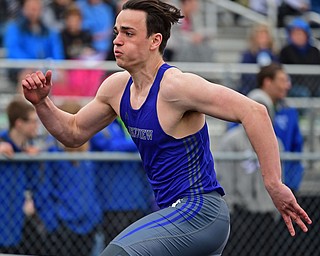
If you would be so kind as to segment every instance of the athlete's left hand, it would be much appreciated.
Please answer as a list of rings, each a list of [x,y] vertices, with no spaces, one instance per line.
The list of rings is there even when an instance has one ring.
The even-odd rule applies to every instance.
[[[281,183],[277,188],[273,187],[272,189],[267,189],[276,207],[279,211],[292,237],[295,235],[295,230],[293,226],[293,221],[305,232],[309,231],[305,223],[312,224],[312,222],[308,215],[300,205],[298,204],[296,199],[292,192],[286,185]]]

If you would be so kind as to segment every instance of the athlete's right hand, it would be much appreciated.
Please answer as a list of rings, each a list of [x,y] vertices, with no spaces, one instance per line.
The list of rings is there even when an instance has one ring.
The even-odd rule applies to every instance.
[[[27,74],[25,78],[22,81],[23,92],[26,99],[32,103],[33,105],[37,105],[38,104],[49,95],[51,89],[52,83],[52,71],[48,70],[45,75],[40,71],[31,74]]]

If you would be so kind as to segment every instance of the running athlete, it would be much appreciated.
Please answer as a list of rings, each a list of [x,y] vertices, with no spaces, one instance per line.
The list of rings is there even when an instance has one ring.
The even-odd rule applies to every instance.
[[[156,200],[161,209],[135,222],[119,234],[103,251],[102,256],[123,255],[173,255],[177,256],[200,255],[221,255],[229,234],[229,213],[223,197],[224,191],[216,179],[213,158],[210,151],[208,130],[205,119],[206,115],[230,121],[242,123],[259,159],[262,174],[266,188],[283,218],[291,235],[295,235],[293,222],[297,223],[303,231],[307,232],[307,226],[311,221],[306,212],[300,207],[291,191],[281,182],[281,171],[278,147],[269,116],[265,107],[236,92],[221,85],[211,83],[197,75],[182,72],[177,68],[166,64],[163,59],[163,54],[170,32],[172,24],[177,23],[182,16],[180,10],[173,6],[159,0],[129,0],[123,6],[114,26],[114,52],[117,64],[125,70],[115,73],[102,83],[94,99],[73,116],[58,109],[48,96],[52,85],[52,73],[49,69],[45,74],[39,71],[26,76],[22,83],[25,97],[34,105],[41,120],[50,133],[68,147],[78,147],[87,141],[96,133],[112,122],[117,116],[121,117],[140,152],[144,167],[155,194]]]

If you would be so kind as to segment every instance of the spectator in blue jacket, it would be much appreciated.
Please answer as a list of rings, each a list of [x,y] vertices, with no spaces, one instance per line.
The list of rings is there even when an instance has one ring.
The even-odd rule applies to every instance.
[[[102,0],[88,0],[80,1],[78,0],[77,3],[81,11],[83,19],[82,28],[89,31],[93,36],[93,45],[95,49],[100,55],[100,59],[105,59],[109,52],[111,48],[113,37],[113,30],[115,15],[113,7]]]
[[[65,58],[71,60],[93,60],[97,58],[97,53],[94,48],[92,43],[93,39],[90,31],[82,29],[82,16],[81,12],[76,4],[73,4],[64,10],[64,27],[61,32],[61,36],[65,55]],[[57,85],[52,90],[51,94],[55,96],[59,95],[66,96],[83,96],[90,97],[94,96],[103,78],[104,70],[85,69],[81,68],[79,69],[65,70],[64,82]],[[85,79],[86,83],[82,83]]]
[[[274,113],[273,124],[276,135],[282,142],[285,152],[294,152],[298,153],[303,151],[303,137],[300,130],[299,123],[299,118],[298,111],[294,108],[287,105],[285,101],[285,98],[291,88],[291,84],[288,76],[280,64],[272,64],[262,68],[257,75],[257,80],[258,88],[250,92],[248,95],[250,97],[255,94],[259,94],[263,97],[269,97],[274,106]],[[283,176],[284,182],[293,192],[297,192],[299,190],[303,177],[304,168],[301,161],[285,161],[283,164]]]
[[[99,201],[104,212],[104,220],[102,226],[105,243],[106,245],[127,226],[151,211],[151,207],[153,196],[144,171],[140,161],[106,161],[102,162],[97,162],[98,166],[97,175],[97,186],[99,193]],[[119,118],[90,139],[90,145],[91,151],[129,152],[133,153],[137,153],[137,148],[124,127],[120,118]],[[146,198],[150,198],[149,202]]]
[[[22,15],[16,19],[13,20],[8,23],[4,35],[4,46],[6,50],[6,57],[12,59],[64,59],[64,55],[62,43],[59,33],[50,29],[49,27],[45,26],[41,19],[41,16],[43,12],[42,0],[25,0],[22,7]],[[17,72],[11,71],[10,76],[11,80],[16,83],[16,76]]]
[[[32,161],[28,162],[6,161],[0,163],[1,174],[0,172],[0,185],[1,189],[0,198],[0,253],[25,254],[31,253],[27,249],[26,244],[32,240],[32,234],[23,235],[23,231],[26,226],[27,218],[34,214],[33,203],[32,198],[25,198],[26,191],[33,191],[37,176],[35,171],[39,170],[39,164]],[[7,113],[9,129],[5,130],[0,133],[0,142],[7,147],[5,151],[9,156],[15,153],[36,153],[40,151],[32,144],[32,140],[37,136],[38,120],[34,107],[24,100],[19,98],[11,101],[7,107]],[[27,216],[23,209],[27,203],[29,210]],[[28,240],[27,242],[24,238]]]
[[[90,255],[94,242],[94,237],[97,225],[102,220],[102,212],[98,203],[95,185],[95,166],[92,161],[88,160],[73,161],[67,160],[60,160],[47,163],[45,175],[42,178],[38,188],[38,192],[34,197],[36,207],[40,218],[44,224],[47,235],[44,246],[46,251],[45,255],[87,256]],[[76,149],[67,148],[51,136],[48,136],[47,143],[49,152],[86,152],[89,147],[88,143]],[[82,107],[73,101],[66,101],[59,107],[70,113],[75,113]]]

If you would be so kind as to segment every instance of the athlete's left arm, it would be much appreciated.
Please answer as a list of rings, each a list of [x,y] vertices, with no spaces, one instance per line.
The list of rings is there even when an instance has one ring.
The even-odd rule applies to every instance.
[[[196,75],[187,73],[176,73],[172,78],[172,83],[169,87],[169,91],[175,96],[174,107],[182,112],[195,111],[218,118],[242,123],[246,131],[248,137],[259,159],[261,170],[265,185],[275,205],[282,215],[290,233],[294,235],[294,230],[292,220],[296,222],[305,232],[307,228],[303,221],[310,224],[311,221],[306,213],[298,204],[294,196],[291,192],[281,181],[281,167],[278,143],[266,107],[231,89],[221,85],[211,83]]]
[[[210,116],[229,121],[243,123],[247,119],[252,119],[248,113],[256,113],[262,118],[270,121],[265,107],[262,105],[235,91],[225,86],[209,82],[198,75],[187,73],[178,73],[173,68],[172,73],[169,77],[170,81],[169,86],[166,84],[164,92],[166,93],[166,98],[170,98],[176,108],[183,112],[192,111],[196,111]]]

